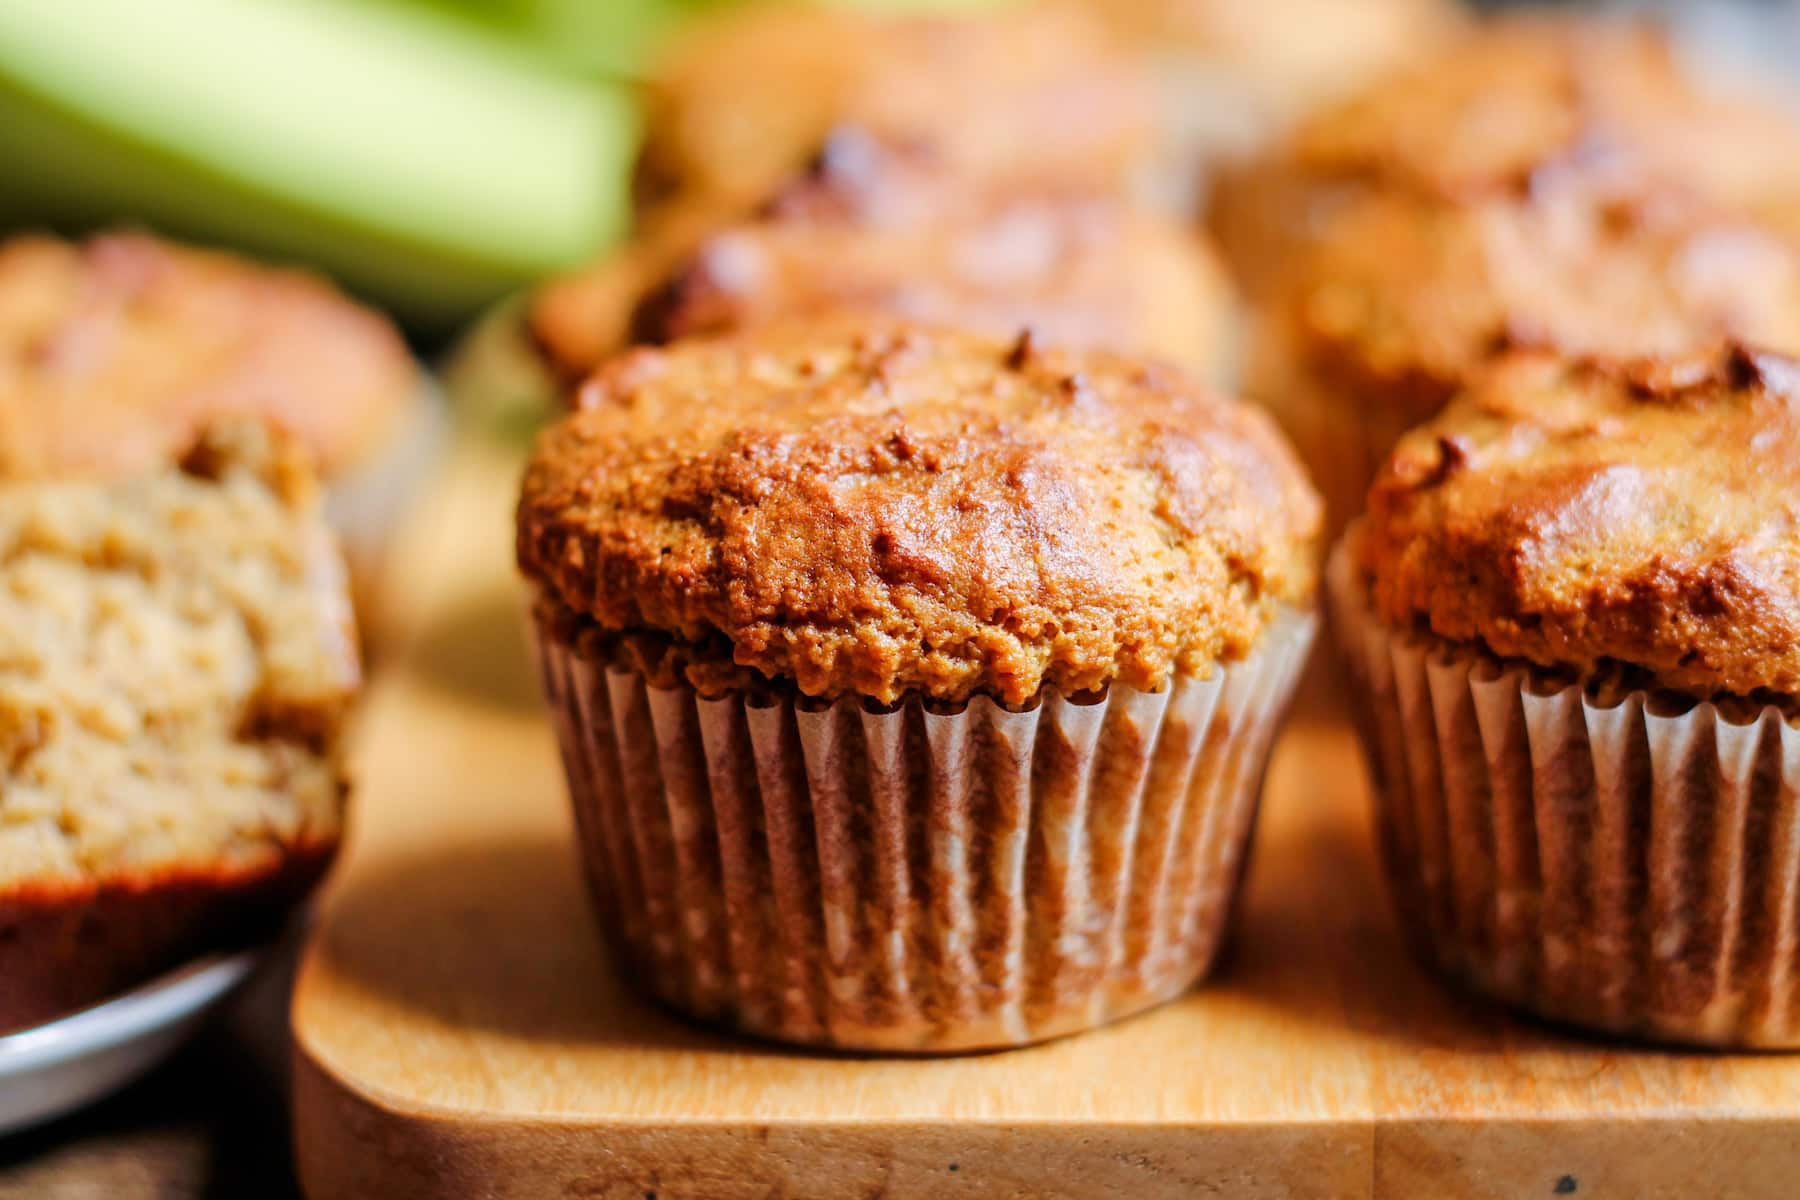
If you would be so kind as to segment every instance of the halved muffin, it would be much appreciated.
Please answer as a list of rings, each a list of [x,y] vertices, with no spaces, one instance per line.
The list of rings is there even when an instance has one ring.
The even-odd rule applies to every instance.
[[[177,466],[106,482],[0,480],[0,1031],[34,1024],[109,996],[201,952],[269,931],[325,871],[339,839],[346,788],[340,757],[342,726],[360,676],[342,558],[321,516],[310,467],[255,425],[215,427]]]

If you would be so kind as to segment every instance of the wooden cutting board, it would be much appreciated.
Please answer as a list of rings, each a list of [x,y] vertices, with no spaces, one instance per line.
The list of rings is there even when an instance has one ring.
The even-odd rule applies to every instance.
[[[525,657],[521,594],[510,567],[510,510],[517,460],[470,443],[421,506],[396,563],[381,662],[359,732],[357,814],[350,846],[303,967],[295,1003],[297,1155],[311,1197],[585,1198],[1092,1197],[1791,1197],[1800,1194],[1800,1058],[1675,1054],[1570,1038],[1447,992],[1410,964],[1386,911],[1366,831],[1363,769],[1326,683],[1313,680],[1277,753],[1232,953],[1214,980],[1177,1004],[1106,1030],[1027,1051],[943,1060],[882,1060],[790,1052],[697,1029],[640,1002],[610,971],[580,884],[558,764]]]

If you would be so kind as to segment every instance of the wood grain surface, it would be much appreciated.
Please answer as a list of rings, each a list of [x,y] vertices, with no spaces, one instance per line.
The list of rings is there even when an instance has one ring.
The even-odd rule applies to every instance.
[[[513,456],[465,445],[416,516],[389,598],[386,657],[359,729],[359,801],[350,852],[331,889],[295,995],[297,1155],[304,1189],[316,1200],[344,1197],[965,1197],[1790,1197],[1800,1193],[1800,1058],[1682,1054],[1574,1039],[1445,990],[1411,963],[1387,913],[1366,830],[1365,776],[1326,672],[1315,671],[1278,751],[1232,950],[1216,978],[1176,1004],[1106,1030],[1030,1050],[943,1060],[886,1060],[789,1052],[696,1029],[641,1002],[610,969],[584,899],[555,751],[524,655],[522,594],[509,566]]]

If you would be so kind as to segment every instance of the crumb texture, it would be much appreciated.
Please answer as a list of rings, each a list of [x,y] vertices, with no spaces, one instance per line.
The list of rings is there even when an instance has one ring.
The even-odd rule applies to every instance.
[[[1484,647],[1495,654],[1599,677],[1623,666],[1645,674],[1643,684],[1704,697],[1800,694],[1800,372],[1800,364],[1768,354],[1733,351],[1708,358],[1607,366],[1525,354],[1507,360],[1439,417],[1402,440],[1370,491],[1368,516],[1351,537],[1377,612],[1386,623]]]
[[[316,513],[306,470],[247,427],[216,435],[198,449],[187,466],[126,483],[12,483],[0,487],[0,896],[36,895],[47,904],[113,881],[264,869],[298,848],[334,842],[344,788],[338,757],[339,731],[358,673],[341,562]]]
[[[601,370],[582,391],[580,410],[545,434],[528,469],[518,515],[520,565],[551,602],[607,631],[662,633],[816,696],[855,694],[886,702],[912,691],[948,700],[980,692],[1014,704],[1031,700],[1045,683],[1069,694],[1121,683],[1145,690],[1244,656],[1280,606],[1311,603],[1319,505],[1287,446],[1261,413],[1210,394],[1177,373],[1110,356],[847,318],[628,354]]]

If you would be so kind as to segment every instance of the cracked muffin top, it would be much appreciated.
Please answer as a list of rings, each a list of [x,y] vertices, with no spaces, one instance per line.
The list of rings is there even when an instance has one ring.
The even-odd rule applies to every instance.
[[[100,877],[132,878],[143,888],[177,867],[225,871],[261,864],[299,846],[336,840],[345,788],[338,741],[360,675],[342,562],[318,509],[317,490],[306,462],[258,426],[237,424],[213,428],[183,463],[125,481],[0,481],[0,893],[27,883],[45,893]]]
[[[1579,671],[1588,679],[1623,665],[1649,685],[1697,696],[1800,695],[1800,362],[1736,348],[1703,358],[1653,360],[1627,366],[1519,354],[1503,362],[1434,420],[1403,438],[1371,488],[1368,513],[1351,538],[1377,613],[1391,627],[1419,629],[1505,657]]]
[[[891,142],[928,152],[966,177],[1117,187],[1139,174],[1155,142],[1153,98],[1133,63],[1086,14],[1067,4],[1027,4],[956,16],[880,14],[814,5],[779,3],[753,6],[701,22],[677,40],[646,86],[646,130],[638,184],[645,206],[719,196],[730,206],[756,203],[814,154],[832,130],[849,125]]]
[[[1577,176],[1540,178],[1529,193],[1455,202],[1399,193],[1372,195],[1345,214],[1305,259],[1305,286],[1295,286],[1288,312],[1296,348],[1322,377],[1404,409],[1410,420],[1426,419],[1498,354],[1514,347],[1623,358],[1692,355],[1737,340],[1800,354],[1800,248],[1760,225],[1727,215],[1690,196]]]
[[[328,475],[355,466],[375,451],[419,396],[419,374],[400,335],[385,319],[346,298],[320,279],[134,233],[114,233],[75,244],[45,237],[19,237],[0,245],[0,478],[66,474],[125,478],[174,460],[214,420],[248,416],[269,421],[297,440]]]
[[[950,702],[985,693],[1006,704],[1028,703],[1046,685],[1068,695],[1119,683],[1145,690],[1244,656],[1282,607],[1311,603],[1320,505],[1287,447],[1262,413],[1209,393],[1175,372],[1104,354],[1044,349],[1034,343],[845,318],[625,354],[585,385],[578,410],[542,436],[527,471],[518,512],[518,561],[550,607],[603,632],[663,634],[690,656],[689,678],[704,690],[735,667],[824,698],[852,694],[889,704],[911,691]]]

